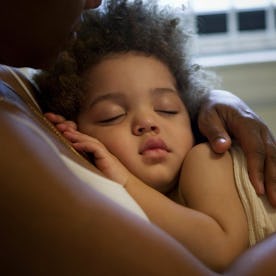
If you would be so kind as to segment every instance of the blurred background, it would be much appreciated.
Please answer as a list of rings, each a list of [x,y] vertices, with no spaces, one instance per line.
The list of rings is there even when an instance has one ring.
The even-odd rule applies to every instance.
[[[186,12],[190,14],[192,21],[191,28],[195,34],[193,44],[195,62],[217,73],[221,79],[221,89],[229,90],[244,100],[266,123],[276,136],[276,0],[158,0],[159,3],[178,7],[185,6]]]

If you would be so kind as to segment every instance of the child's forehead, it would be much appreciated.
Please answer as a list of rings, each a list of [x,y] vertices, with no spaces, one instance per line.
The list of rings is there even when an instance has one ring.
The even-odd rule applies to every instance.
[[[133,91],[141,90],[141,94],[145,92],[145,90],[159,95],[170,92],[178,93],[176,80],[174,76],[166,65],[156,57],[131,51],[132,52],[117,53],[107,56],[100,62],[91,67],[91,68],[87,73],[86,84],[90,93],[107,93],[120,91],[125,92],[126,90]]]
[[[161,63],[169,70],[170,70],[170,66],[161,58],[153,54],[151,54],[141,51],[132,50],[128,50],[128,51],[111,52],[103,54],[102,56],[98,56],[96,61],[93,61],[92,64],[88,65],[88,69],[87,71],[93,70],[93,68],[97,67],[101,64],[115,62],[119,62],[123,63],[126,62],[131,59],[140,60],[143,62],[148,61],[153,61]]]
[[[153,55],[149,55],[142,52],[129,51],[125,52],[112,53],[104,56],[90,66],[86,71],[86,77],[89,79],[95,78],[96,81],[108,79],[111,80],[114,75],[117,81],[128,80],[127,76],[132,76],[132,81],[136,81],[135,79],[135,75],[143,76],[143,79],[139,79],[139,82],[145,82],[145,79],[152,78],[156,78],[160,80],[170,78],[175,84],[176,80],[176,76],[172,72],[168,64],[167,64],[161,59]]]

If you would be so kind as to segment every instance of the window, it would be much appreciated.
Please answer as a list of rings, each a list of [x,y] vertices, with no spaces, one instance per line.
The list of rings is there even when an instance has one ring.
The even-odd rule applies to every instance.
[[[238,18],[237,17],[238,25],[238,29],[239,31],[243,31],[266,30],[266,16],[264,8],[259,10],[241,11],[240,10],[237,14]]]
[[[185,5],[192,15],[194,22],[194,30],[197,34],[195,38],[195,53],[200,56],[216,54],[232,53],[276,49],[276,0],[181,0],[158,0],[162,4],[167,4],[177,6]]]
[[[196,17],[196,23],[197,33],[200,34],[209,34],[222,33],[226,33],[227,31],[227,17],[226,13],[217,13],[213,14],[198,14]]]

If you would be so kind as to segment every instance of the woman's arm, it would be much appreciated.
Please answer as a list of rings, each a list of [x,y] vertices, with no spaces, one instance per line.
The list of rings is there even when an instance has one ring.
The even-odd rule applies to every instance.
[[[0,270],[0,275],[113,275],[154,275],[158,276],[201,275],[215,275],[204,266],[181,245],[160,229],[134,215],[100,194],[73,174],[61,160],[60,156],[47,142],[44,138],[33,131],[33,127],[44,131],[35,120],[29,118],[12,104],[5,104],[0,100],[0,124],[1,128],[0,143],[0,219],[1,223]],[[51,135],[44,133],[51,140]],[[26,121],[25,125],[19,117]]]
[[[218,270],[223,270],[248,246],[248,237],[246,220],[243,209],[236,191],[233,176],[230,156],[223,157],[211,164],[212,160],[208,154],[213,152],[204,145],[197,147],[197,151],[193,150],[188,159],[184,164],[183,170],[188,169],[189,174],[203,175],[201,180],[205,183],[196,183],[190,182],[191,178],[186,179],[183,174],[182,179],[187,186],[194,185],[195,189],[190,189],[187,199],[191,196],[193,191],[197,190],[199,198],[207,193],[204,189],[209,186],[212,193],[201,200],[205,205],[201,206],[193,205],[192,207],[199,211],[196,211],[177,204],[157,191],[146,185],[130,173],[119,161],[116,157],[109,153],[103,144],[96,139],[80,133],[71,131],[64,133],[66,137],[70,139],[77,150],[93,153],[96,166],[109,178],[122,184],[144,210],[152,222],[159,226],[170,234],[184,245],[205,263],[212,268]],[[208,177],[205,172],[195,170],[193,160],[197,158],[197,165],[202,163],[209,162],[206,166],[208,173],[214,173],[218,170],[222,170],[223,173]],[[192,205],[197,200],[193,200],[187,202]],[[206,160],[200,160],[203,156]],[[211,183],[215,178],[216,182]]]
[[[266,276],[270,276],[275,275],[276,271],[276,266],[275,262],[276,258],[276,234],[273,235],[264,240],[248,250],[238,258],[236,260],[227,271],[224,275],[233,276],[239,275],[246,276],[260,276],[258,275]]]
[[[1,134],[0,139],[0,173],[1,177],[0,210],[1,230],[1,244],[0,251],[1,259],[0,270],[3,275],[98,275],[154,275],[158,276],[201,275],[216,275],[194,257],[185,248],[158,228],[142,220],[113,203],[82,182],[64,166],[56,152],[40,137],[25,125],[20,124],[16,118],[21,117],[27,118],[13,106],[1,104],[0,115]],[[257,275],[274,276],[276,272],[276,234],[252,248],[234,263],[227,271],[225,275]],[[30,125],[36,125],[35,120],[27,119]]]

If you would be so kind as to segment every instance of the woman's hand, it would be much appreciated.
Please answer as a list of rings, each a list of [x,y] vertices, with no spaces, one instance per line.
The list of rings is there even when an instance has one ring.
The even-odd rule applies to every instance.
[[[275,139],[270,131],[263,121],[240,99],[234,95],[228,92],[219,90],[215,90],[210,93],[208,98],[202,103],[199,114],[198,121],[200,131],[207,137],[213,150],[218,153],[224,153],[231,145],[231,140],[230,136],[234,138],[240,145],[246,155],[249,175],[250,179],[258,194],[263,194],[266,192],[271,204],[276,208],[276,146]]]

